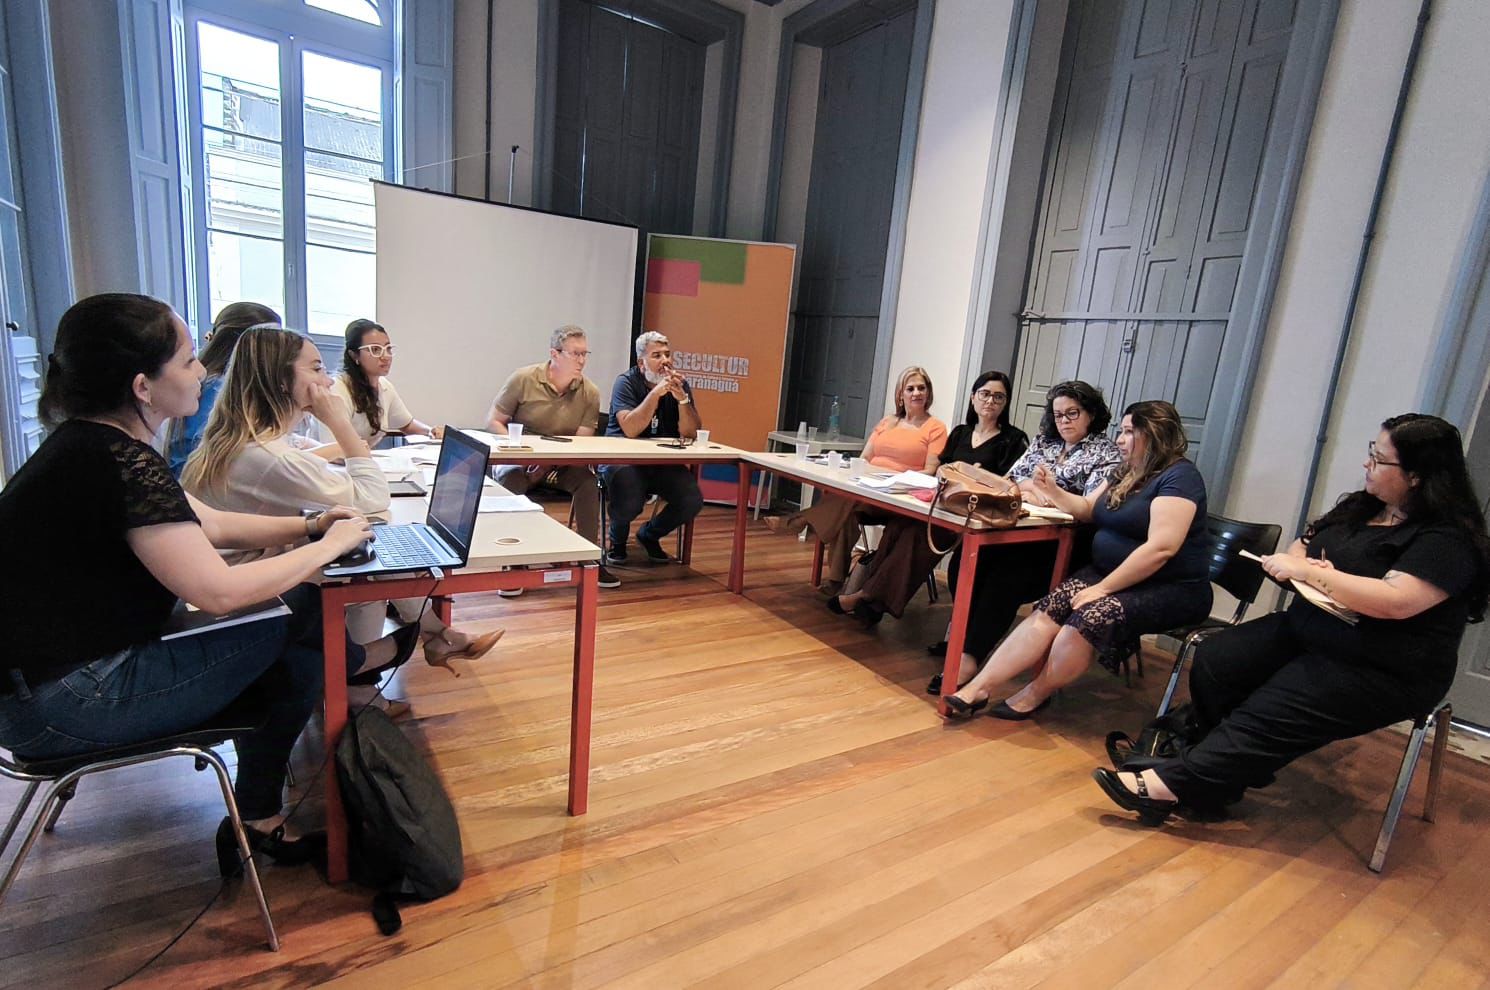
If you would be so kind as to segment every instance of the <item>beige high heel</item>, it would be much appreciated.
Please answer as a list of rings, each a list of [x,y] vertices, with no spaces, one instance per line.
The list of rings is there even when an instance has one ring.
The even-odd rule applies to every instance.
[[[456,676],[460,676],[459,672],[451,666],[450,661],[457,659],[476,660],[487,654],[505,634],[505,628],[499,628],[478,636],[473,636],[465,647],[457,647],[445,640],[444,632],[427,634],[423,640],[424,654],[425,660],[429,665],[446,669]]]

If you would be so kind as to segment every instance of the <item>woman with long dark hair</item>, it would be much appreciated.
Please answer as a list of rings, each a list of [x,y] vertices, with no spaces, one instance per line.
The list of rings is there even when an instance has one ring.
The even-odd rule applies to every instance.
[[[356,432],[370,446],[375,446],[390,432],[428,436],[441,439],[444,428],[423,423],[412,415],[387,376],[392,367],[395,347],[383,326],[367,319],[355,319],[346,328],[341,372],[334,381],[331,392],[343,402]]]
[[[196,412],[173,422],[168,439],[168,459],[172,473],[179,478],[188,458],[198,445],[222,384],[222,377],[239,338],[246,329],[256,326],[280,326],[282,318],[271,308],[255,302],[241,301],[228,304],[220,310],[204,339],[204,346],[198,358],[206,374],[202,384],[202,394]]]
[[[1466,622],[1482,620],[1490,592],[1490,537],[1466,468],[1460,433],[1435,415],[1407,414],[1387,419],[1366,451],[1364,489],[1345,495],[1284,552],[1265,557],[1260,566],[1275,580],[1309,585],[1360,616],[1355,625],[1299,597],[1289,608],[1214,634],[1199,646],[1189,680],[1194,724],[1180,756],[1152,764],[1094,772],[1099,784],[1114,802],[1156,824],[1181,807],[1208,812],[1239,799],[1246,788],[1267,786],[1280,768],[1323,745],[1426,714],[1445,697],[1456,673],[1458,648]]]
[[[1063,492],[1088,497],[1106,482],[1122,461],[1121,451],[1105,433],[1112,416],[1100,389],[1077,379],[1053,385],[1046,393],[1044,410],[1036,435],[1008,472],[1009,479],[1018,483],[1024,498],[1040,505],[1051,505],[1050,500],[1035,488],[1033,477],[1043,467]],[[975,675],[981,658],[986,657],[1012,625],[1021,604],[1039,599],[1048,589],[1056,557],[1056,544],[1052,540],[985,547],[980,552],[969,620],[965,632],[959,686]],[[948,581],[954,592],[960,576],[960,554],[954,554],[948,568]],[[927,694],[942,694],[942,674],[936,673],[927,685]],[[928,648],[933,656],[945,656],[946,639]],[[1006,400],[1006,408],[1013,403],[1012,390]],[[1085,557],[1084,537],[1078,545]]]
[[[1138,636],[1204,620],[1213,602],[1205,551],[1206,491],[1198,469],[1184,456],[1188,443],[1178,411],[1167,401],[1145,401],[1132,404],[1124,411],[1118,443],[1125,457],[1122,470],[1087,497],[1070,494],[1057,485],[1052,471],[1042,465],[1032,479],[1037,494],[1081,521],[1093,521],[1092,563],[1075,573],[1037,603],[1031,615],[1004,640],[981,671],[946,702],[949,718],[969,718],[988,705],[992,687],[1035,667],[1039,672],[1025,687],[993,708],[991,715],[1008,720],[1026,720],[1045,706],[1055,691],[1074,682],[1096,660],[1113,672],[1138,648]]]
[[[234,791],[242,816],[265,833],[280,823],[285,767],[293,745],[322,694],[319,593],[305,582],[372,533],[366,520],[338,508],[313,526],[321,539],[255,562],[229,567],[217,548],[278,547],[304,540],[310,528],[303,519],[220,512],[185,494],[152,444],[163,423],[196,410],[202,374],[186,326],[167,304],[141,295],[118,293],[92,296],[73,305],[60,320],[39,409],[55,430],[0,493],[0,567],[13,576],[0,600],[9,676],[0,692],[0,745],[29,758],[61,757],[137,743],[189,729],[220,711],[256,683],[269,705],[267,723],[237,741],[238,764]],[[211,614],[228,612],[281,594],[294,613],[169,640],[160,639],[179,598]],[[227,837],[224,870],[234,861],[231,831]]]
[[[877,623],[887,612],[899,619],[938,559],[925,537],[925,522],[894,515],[887,519],[882,536],[858,590],[837,596],[838,611],[852,614],[870,625]],[[974,465],[997,474],[1004,474],[1025,451],[1029,438],[1009,421],[1010,378],[1002,371],[985,371],[973,382],[965,421],[952,429],[937,459],[939,465],[960,462]]]

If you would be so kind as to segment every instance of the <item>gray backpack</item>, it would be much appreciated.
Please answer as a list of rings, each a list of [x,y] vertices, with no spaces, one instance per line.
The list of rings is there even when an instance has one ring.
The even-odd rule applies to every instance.
[[[382,933],[389,936],[401,928],[397,900],[432,900],[456,890],[463,880],[462,842],[454,810],[438,777],[403,734],[381,710],[367,706],[350,719],[336,747],[336,769],[348,821],[350,869],[353,880],[377,890],[372,911]]]

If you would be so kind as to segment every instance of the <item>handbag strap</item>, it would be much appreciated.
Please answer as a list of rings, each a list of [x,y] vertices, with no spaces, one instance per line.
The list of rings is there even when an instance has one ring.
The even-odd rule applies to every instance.
[[[962,540],[963,534],[960,530],[950,545],[944,549],[937,546],[935,542],[933,521],[936,507],[947,484],[947,479],[939,479],[937,490],[928,508],[926,535],[928,546],[936,556],[941,557],[955,550]],[[962,524],[964,529],[970,521],[978,501],[978,496],[974,494],[969,497],[968,510]]]

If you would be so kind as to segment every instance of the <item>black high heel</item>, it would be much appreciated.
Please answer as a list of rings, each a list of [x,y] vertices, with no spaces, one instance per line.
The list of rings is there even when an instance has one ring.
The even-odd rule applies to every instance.
[[[1016,710],[1007,704],[1007,700],[999,702],[991,711],[990,715],[1001,720],[1012,721],[1022,721],[1029,720],[1050,704],[1052,698],[1048,697],[1029,712]]]
[[[946,718],[951,721],[971,719],[988,706],[989,699],[985,698],[969,703],[954,694],[945,697],[946,709]]]
[[[1140,773],[1135,773],[1137,792],[1131,791],[1122,783],[1116,771],[1098,767],[1092,774],[1094,779],[1111,800],[1121,808],[1138,813],[1141,823],[1151,826],[1161,826],[1179,807],[1179,801],[1157,799],[1149,797],[1146,783]]]
[[[295,840],[285,840],[282,825],[267,833],[245,824],[244,829],[251,851],[256,853],[262,852],[275,862],[284,865],[298,865],[315,861],[318,849],[324,849],[327,840],[324,832],[314,832]],[[231,820],[225,817],[220,824],[215,837],[216,853],[220,875],[226,879],[242,876],[243,864]]]
[[[866,600],[862,600],[853,608],[853,616],[868,627],[873,627],[881,621],[886,613],[884,609]]]
[[[827,610],[837,615],[845,615],[849,613],[843,607],[837,594],[828,598],[825,603]]]

